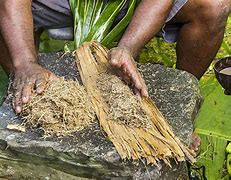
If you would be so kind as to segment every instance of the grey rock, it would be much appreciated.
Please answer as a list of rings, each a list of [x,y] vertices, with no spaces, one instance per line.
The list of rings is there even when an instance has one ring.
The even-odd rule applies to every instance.
[[[158,168],[154,166],[146,166],[142,163],[128,162],[122,162],[113,145],[102,134],[97,123],[88,128],[76,133],[74,137],[52,138],[42,138],[40,129],[28,129],[26,133],[16,132],[6,128],[7,124],[21,123],[21,119],[15,115],[11,105],[11,98],[9,95],[0,109],[0,177],[16,179],[79,179],[83,178],[96,179],[161,179],[171,180],[172,179],[188,179],[187,167],[185,162],[177,164],[172,161],[172,169],[161,162]],[[197,80],[190,74],[182,71],[166,68],[159,65],[150,64],[142,65],[138,66],[144,77],[148,86],[151,97],[172,126],[174,131],[186,144],[190,143],[191,135],[193,128],[192,123],[200,107],[201,98]],[[41,54],[39,62],[59,76],[63,76],[68,79],[79,79],[79,75],[75,66],[74,58],[70,54],[64,55],[60,53],[52,53],[50,54]]]
[[[201,102],[200,90],[198,87],[198,82],[196,78],[192,75],[184,71],[174,70],[170,68],[166,68],[160,65],[148,64],[143,65],[139,65],[139,69],[142,73],[148,87],[150,96],[160,110],[168,121],[172,127],[176,135],[183,140],[186,144],[190,144],[191,137],[191,133],[193,129],[192,124],[194,119],[200,108]]]

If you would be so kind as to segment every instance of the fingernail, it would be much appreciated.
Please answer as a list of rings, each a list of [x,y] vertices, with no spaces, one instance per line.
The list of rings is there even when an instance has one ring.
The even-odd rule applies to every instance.
[[[144,95],[145,97],[149,97],[149,96],[148,92],[145,92]]]
[[[22,101],[23,103],[27,103],[28,101],[28,97],[24,96],[22,99]]]
[[[117,64],[117,60],[115,59],[111,59],[111,64],[114,64],[112,65]]]
[[[18,106],[16,108],[16,113],[20,113],[21,112],[21,108],[22,107]]]
[[[36,92],[39,94],[41,94],[43,91],[43,89],[41,88],[37,88]]]
[[[142,96],[144,97],[148,97],[149,96],[147,91],[142,91]]]

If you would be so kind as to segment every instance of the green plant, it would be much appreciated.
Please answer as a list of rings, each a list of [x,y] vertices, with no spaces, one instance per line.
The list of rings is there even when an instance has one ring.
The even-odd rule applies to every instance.
[[[74,19],[74,34],[75,48],[79,47],[83,42],[87,41],[96,40],[100,42],[107,47],[111,47],[115,45],[115,41],[116,41],[120,38],[122,33],[125,29],[129,23],[134,11],[137,4],[137,0],[130,0],[128,6],[128,11],[119,23],[114,26],[113,23],[121,10],[125,5],[129,1],[125,0],[115,0],[111,1],[99,0],[70,0],[70,4]]]

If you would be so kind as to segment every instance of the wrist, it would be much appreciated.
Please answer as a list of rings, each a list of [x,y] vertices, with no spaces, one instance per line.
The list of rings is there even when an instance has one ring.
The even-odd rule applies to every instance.
[[[135,59],[137,56],[139,52],[139,50],[132,45],[131,45],[127,43],[119,42],[118,46],[119,48],[123,48],[129,51],[133,58]]]
[[[13,68],[16,70],[20,69],[24,69],[25,67],[30,66],[36,63],[37,63],[37,58],[33,56],[22,56],[24,57],[19,57],[14,60],[13,61]]]

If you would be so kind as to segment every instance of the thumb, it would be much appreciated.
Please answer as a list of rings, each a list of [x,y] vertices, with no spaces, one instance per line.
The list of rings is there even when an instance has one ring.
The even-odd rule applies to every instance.
[[[118,64],[118,60],[114,58],[110,60],[110,62],[111,64],[116,66]]]

